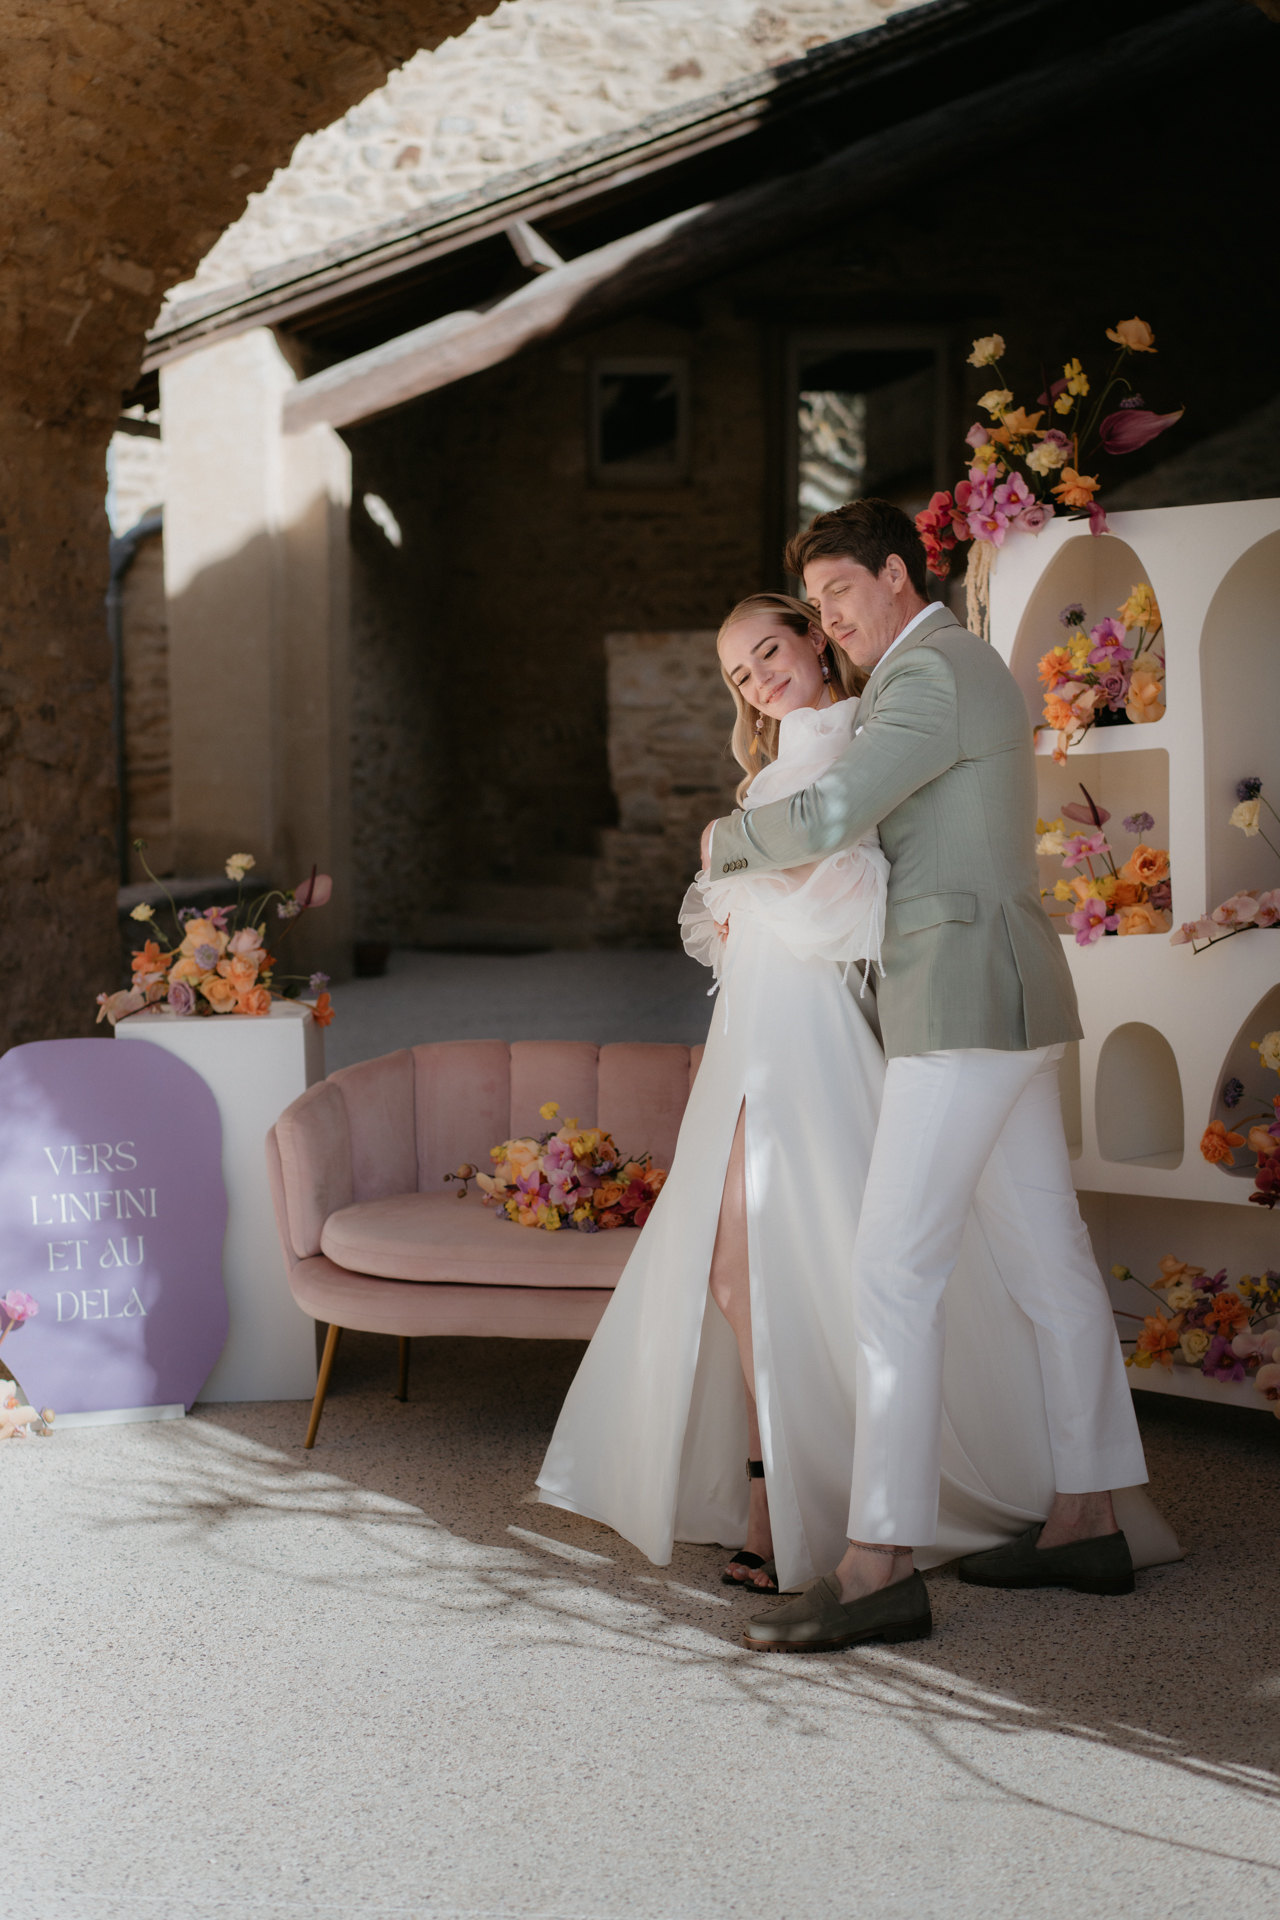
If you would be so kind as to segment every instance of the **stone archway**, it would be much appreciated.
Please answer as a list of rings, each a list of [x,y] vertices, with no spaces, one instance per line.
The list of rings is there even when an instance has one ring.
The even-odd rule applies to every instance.
[[[102,607],[109,574],[103,462],[122,394],[136,378],[144,334],[167,287],[181,281],[307,131],[329,123],[414,52],[459,33],[496,0],[180,0],[16,0],[5,11],[0,97],[0,609],[0,854],[4,901],[0,924],[0,1045],[86,1030],[96,991],[116,984],[115,795],[108,652]]]

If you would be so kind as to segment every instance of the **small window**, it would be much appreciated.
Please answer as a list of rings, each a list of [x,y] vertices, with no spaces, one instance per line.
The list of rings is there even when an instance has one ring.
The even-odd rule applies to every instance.
[[[940,441],[945,415],[945,344],[937,333],[905,329],[884,333],[849,331],[797,336],[791,344],[792,525],[806,526],[815,514],[873,494],[891,500],[912,515],[927,503],[946,455]]]
[[[680,359],[630,358],[595,361],[591,369],[591,472],[596,483],[655,486],[680,482],[686,477],[688,466],[688,364]]]

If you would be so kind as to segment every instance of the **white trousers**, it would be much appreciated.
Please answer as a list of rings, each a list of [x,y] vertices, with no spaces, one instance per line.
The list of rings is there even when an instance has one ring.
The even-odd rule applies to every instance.
[[[891,1059],[854,1251],[857,1408],[849,1539],[925,1547],[936,1537],[944,1338],[943,1295],[972,1206],[1008,1292],[1035,1326],[1057,1487],[1063,1493],[1107,1490],[1146,1483],[1147,1473],[1111,1307],[1076,1201],[1061,1115],[1057,1068],[1064,1049],[1056,1046],[1019,1053],[980,1049],[940,1051]]]

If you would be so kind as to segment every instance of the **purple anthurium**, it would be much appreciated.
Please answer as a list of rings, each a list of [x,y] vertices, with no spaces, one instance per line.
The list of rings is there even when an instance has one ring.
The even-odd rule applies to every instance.
[[[1103,418],[1099,428],[1100,440],[1109,455],[1122,455],[1140,449],[1176,423],[1186,409],[1160,415],[1146,408],[1123,407]]]

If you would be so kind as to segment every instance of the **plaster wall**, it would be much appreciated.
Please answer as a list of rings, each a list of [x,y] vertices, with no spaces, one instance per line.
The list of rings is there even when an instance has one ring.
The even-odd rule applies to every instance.
[[[172,860],[179,873],[218,873],[232,851],[252,852],[259,872],[280,885],[296,885],[315,864],[335,880],[334,902],[299,926],[293,969],[320,965],[337,978],[348,970],[351,919],[348,731],[346,522],[350,463],[343,443],[327,427],[288,437],[280,432],[280,400],[295,378],[270,332],[254,329],[164,369],[161,408],[169,426],[169,486],[164,543],[169,632],[172,751]]]

